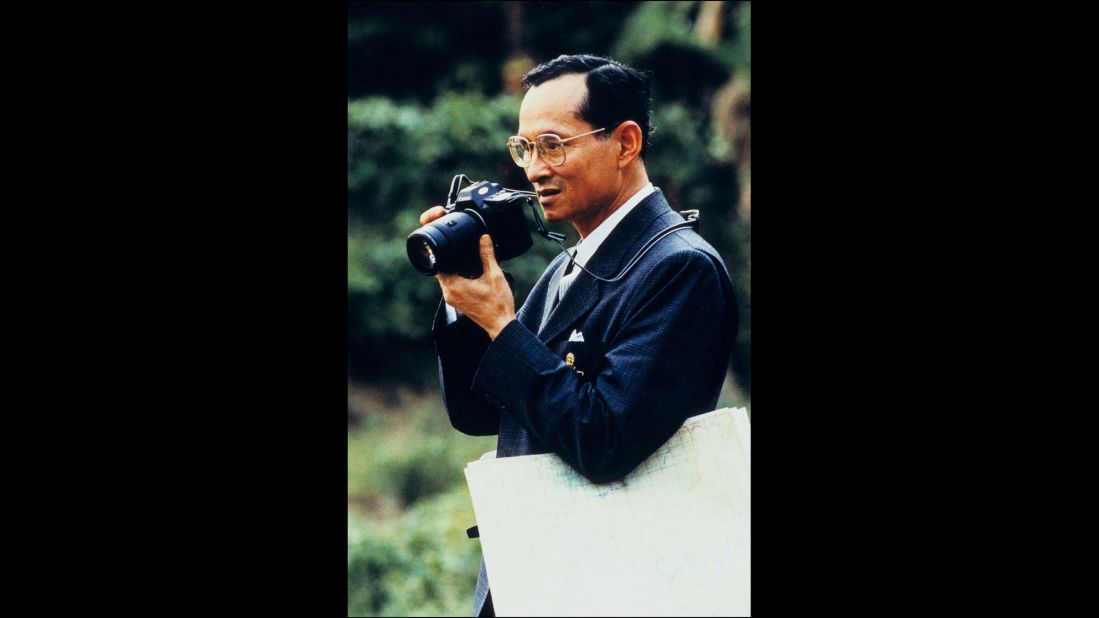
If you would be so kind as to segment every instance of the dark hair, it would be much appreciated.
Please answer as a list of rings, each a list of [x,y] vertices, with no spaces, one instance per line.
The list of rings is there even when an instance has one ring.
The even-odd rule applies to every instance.
[[[649,75],[610,59],[589,55],[561,55],[534,68],[523,77],[522,86],[529,88],[567,74],[585,74],[588,92],[578,111],[581,118],[595,128],[607,127],[607,131],[597,134],[597,138],[606,139],[614,128],[626,120],[635,121],[641,128],[642,138],[640,155],[643,159],[653,128],[650,121],[651,111],[650,84]]]

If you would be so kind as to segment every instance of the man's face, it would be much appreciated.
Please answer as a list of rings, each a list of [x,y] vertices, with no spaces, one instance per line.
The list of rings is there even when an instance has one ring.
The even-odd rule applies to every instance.
[[[610,206],[618,192],[620,180],[616,163],[617,142],[613,139],[598,139],[616,128],[607,126],[605,132],[582,137],[565,144],[566,160],[562,165],[548,166],[535,150],[531,164],[526,168],[526,175],[538,193],[546,220],[550,222],[569,221],[582,223],[595,218],[606,208]],[[566,139],[602,127],[594,127],[580,118],[577,112],[587,93],[584,74],[567,74],[543,83],[530,89],[525,96],[520,109],[518,134],[533,142],[539,134],[552,133]]]

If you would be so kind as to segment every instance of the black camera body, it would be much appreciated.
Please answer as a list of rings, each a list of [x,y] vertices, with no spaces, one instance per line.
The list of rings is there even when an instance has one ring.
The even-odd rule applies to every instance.
[[[492,240],[497,261],[504,260],[524,254],[533,245],[532,236],[522,209],[535,206],[532,192],[507,189],[488,181],[481,181],[470,185],[455,195],[459,177],[455,177],[446,208],[447,214],[412,232],[407,239],[406,248],[410,262],[418,271],[426,275],[434,275],[440,272],[457,273],[468,278],[479,278],[483,273],[479,249],[480,235],[488,233]]]

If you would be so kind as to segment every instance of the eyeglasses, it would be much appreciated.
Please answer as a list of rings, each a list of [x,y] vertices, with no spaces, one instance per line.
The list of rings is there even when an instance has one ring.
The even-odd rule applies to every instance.
[[[557,166],[565,163],[565,143],[584,136],[594,134],[605,130],[605,127],[565,139],[553,134],[544,134],[537,136],[534,143],[521,136],[513,136],[509,138],[507,143],[508,149],[513,159],[518,166],[525,168],[529,166],[532,160],[532,152],[536,148],[543,162],[548,165]]]

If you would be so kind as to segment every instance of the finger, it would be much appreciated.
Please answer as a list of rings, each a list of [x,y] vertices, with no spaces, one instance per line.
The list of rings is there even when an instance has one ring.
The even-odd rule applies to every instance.
[[[498,266],[495,257],[493,243],[489,235],[485,234],[480,237],[480,252],[483,270],[487,273],[492,269]]]
[[[452,276],[440,273],[435,276],[440,285],[440,289],[442,293],[444,302],[453,306],[451,296],[450,284],[451,282]]]
[[[445,208],[441,206],[434,206],[421,214],[419,220],[421,225],[424,225],[435,219],[442,217],[446,214]]]

